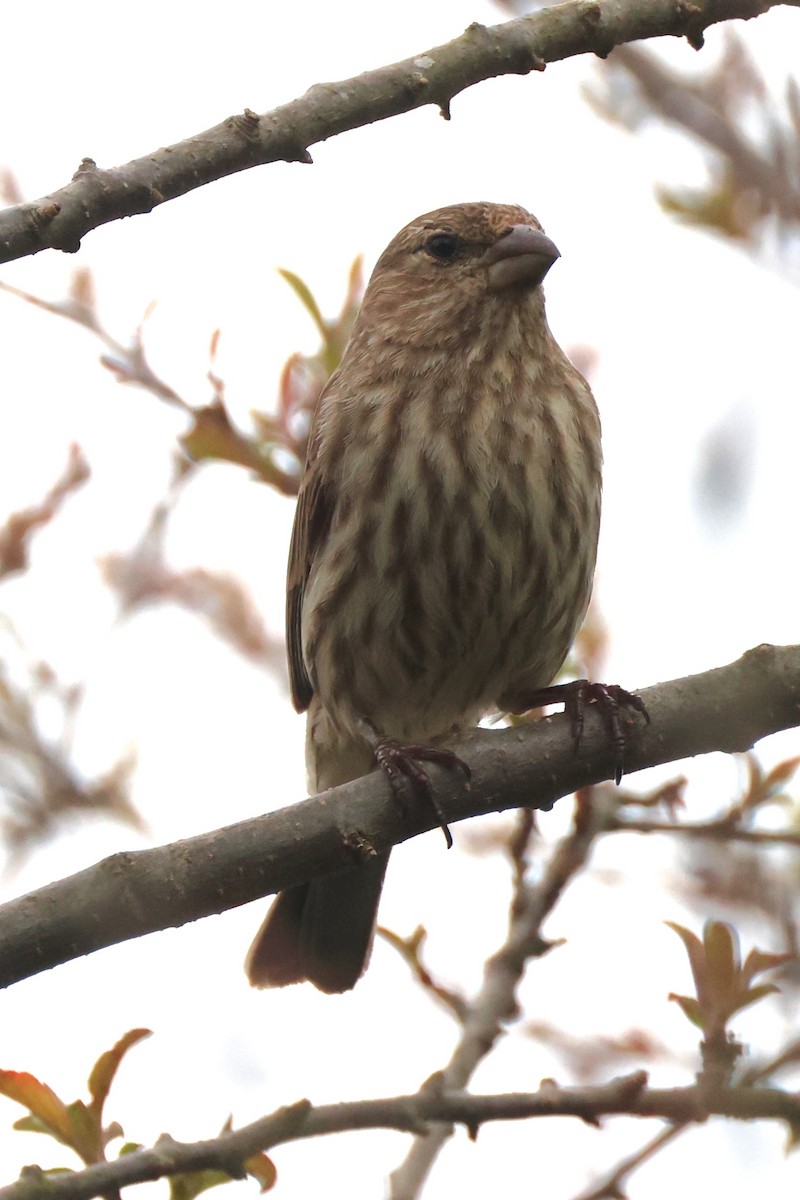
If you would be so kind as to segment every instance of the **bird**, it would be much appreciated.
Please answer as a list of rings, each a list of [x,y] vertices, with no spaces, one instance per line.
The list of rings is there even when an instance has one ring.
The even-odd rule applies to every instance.
[[[590,387],[559,346],[547,325],[542,282],[561,254],[535,216],[519,205],[476,202],[451,205],[420,216],[401,229],[377,260],[341,362],[322,391],[312,421],[291,539],[287,578],[287,646],[293,706],[307,715],[306,758],[309,792],[317,793],[382,768],[399,794],[406,785],[436,800],[424,767],[429,761],[469,771],[444,744],[491,712],[519,713],[560,698],[565,702],[578,740],[586,699],[603,701],[621,775],[620,704],[645,709],[633,694],[586,683],[554,685],[590,601],[600,523],[602,472],[600,417]],[[326,994],[351,990],[367,967],[389,852],[280,892],[250,948],[245,969],[254,987],[276,987],[307,980]]]

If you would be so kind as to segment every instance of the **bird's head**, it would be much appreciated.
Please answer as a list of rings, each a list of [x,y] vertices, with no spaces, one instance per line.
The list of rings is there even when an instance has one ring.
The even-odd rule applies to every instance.
[[[461,336],[475,325],[504,319],[524,306],[530,315],[544,313],[540,284],[560,253],[534,216],[519,206],[484,203],[469,203],[442,208],[417,218],[399,232],[379,258],[364,297],[361,322],[366,328],[395,329],[397,340],[409,344],[444,344],[450,335]]]

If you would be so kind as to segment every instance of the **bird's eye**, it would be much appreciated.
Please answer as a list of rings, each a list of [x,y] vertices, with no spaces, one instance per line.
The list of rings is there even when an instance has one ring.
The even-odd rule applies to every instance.
[[[451,233],[438,233],[431,236],[424,244],[424,248],[428,254],[440,261],[445,262],[453,260],[463,244],[462,239]]]

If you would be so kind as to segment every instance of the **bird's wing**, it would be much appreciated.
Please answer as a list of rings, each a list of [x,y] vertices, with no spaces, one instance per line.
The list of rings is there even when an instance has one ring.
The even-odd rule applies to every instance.
[[[305,589],[318,551],[326,537],[333,517],[334,503],[332,488],[323,479],[318,460],[315,430],[312,425],[308,456],[299,493],[290,545],[287,578],[286,635],[292,700],[297,712],[304,712],[308,707],[314,691],[303,657],[301,633],[302,612]]]

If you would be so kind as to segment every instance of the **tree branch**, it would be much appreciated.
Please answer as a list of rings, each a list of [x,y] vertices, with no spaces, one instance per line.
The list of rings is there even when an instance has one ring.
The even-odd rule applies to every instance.
[[[225,176],[274,161],[312,162],[307,147],[337,135],[432,103],[448,118],[451,99],[467,88],[492,77],[543,70],[546,63],[589,52],[604,57],[619,44],[665,35],[684,36],[699,49],[705,28],[716,22],[759,16],[778,3],[796,6],[800,0],[573,0],[494,27],[472,24],[461,37],[413,57],[346,80],[312,87],[305,95],[262,116],[247,110],[202,133],[115,168],[104,170],[85,158],[68,185],[36,201],[15,205],[0,214],[0,263],[52,248],[76,253],[86,232],[114,220],[151,211],[158,205]]]
[[[116,854],[94,866],[0,907],[0,987],[106,946],[221,912],[365,858],[437,826],[439,819],[424,806],[402,814],[383,776],[375,773],[293,806],[213,832],[151,850]],[[763,646],[753,649],[729,666],[651,687],[642,692],[653,724],[632,730],[627,757],[628,772],[712,751],[744,751],[765,735],[800,724],[800,647]],[[458,774],[431,767],[442,810],[450,823],[481,814],[521,807],[549,809],[558,798],[614,776],[614,757],[601,720],[590,708],[579,755],[574,753],[568,723],[563,715],[500,730],[476,730],[452,744],[472,769],[472,786],[465,790]]]
[[[571,830],[560,841],[535,882],[529,882],[524,873],[518,878],[510,908],[509,930],[503,945],[486,961],[481,987],[464,1007],[461,1034],[447,1064],[435,1076],[440,1090],[448,1093],[466,1089],[478,1066],[489,1056],[508,1025],[519,1012],[517,990],[531,958],[546,953],[551,946],[542,936],[541,927],[572,879],[586,864],[597,836],[603,832],[608,816],[608,803],[593,802],[591,788],[580,792]],[[388,1200],[412,1200],[423,1193],[426,1181],[437,1157],[453,1132],[452,1124],[430,1123],[413,1140],[402,1163],[390,1174]]]
[[[647,819],[640,820],[617,816],[611,816],[604,832],[669,833],[690,840],[711,840],[723,842],[742,842],[758,845],[800,847],[800,833],[792,829],[780,830],[754,829],[738,826],[724,819],[693,823]]]
[[[690,1127],[686,1121],[669,1125],[660,1131],[636,1152],[625,1158],[599,1181],[579,1193],[575,1200],[609,1200],[626,1196],[624,1185],[632,1173],[662,1150]]]
[[[187,1172],[216,1168],[241,1178],[247,1158],[280,1144],[321,1135],[374,1128],[390,1129],[405,1133],[422,1131],[429,1122],[461,1123],[473,1136],[486,1121],[531,1119],[536,1117],[573,1116],[595,1126],[602,1116],[623,1114],[665,1119],[673,1122],[704,1121],[712,1114],[741,1119],[780,1119],[796,1126],[800,1121],[800,1098],[776,1088],[720,1088],[710,1093],[699,1086],[663,1089],[648,1088],[645,1072],[636,1072],[599,1086],[559,1087],[549,1081],[534,1093],[486,1095],[437,1091],[435,1080],[414,1095],[314,1106],[304,1100],[219,1137],[196,1143],[180,1143],[164,1137],[153,1148],[131,1152],[112,1162],[96,1164],[75,1173],[46,1174],[36,1167],[26,1167],[18,1181],[0,1190],[0,1200],[88,1200],[129,1185]]]

